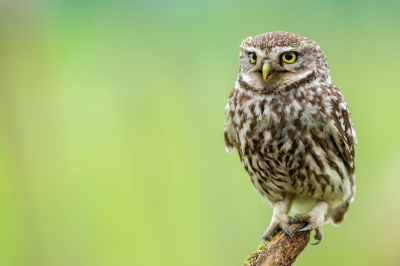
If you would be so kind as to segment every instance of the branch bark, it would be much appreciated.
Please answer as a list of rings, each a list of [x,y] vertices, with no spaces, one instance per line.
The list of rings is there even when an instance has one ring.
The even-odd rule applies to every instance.
[[[286,235],[281,231],[272,241],[268,242],[266,246],[262,243],[259,247],[257,251],[253,252],[247,259],[243,265],[248,266],[288,266],[293,264],[297,258],[307,245],[310,240],[310,232],[293,233],[292,240]],[[298,223],[290,226],[291,232],[296,232],[300,229],[307,225],[307,223]]]

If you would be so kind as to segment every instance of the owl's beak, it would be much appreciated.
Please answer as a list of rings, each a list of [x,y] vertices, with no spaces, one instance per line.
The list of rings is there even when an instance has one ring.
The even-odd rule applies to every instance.
[[[274,72],[271,67],[269,61],[268,61],[264,59],[262,62],[262,71],[263,77],[266,82],[269,81],[275,76]]]

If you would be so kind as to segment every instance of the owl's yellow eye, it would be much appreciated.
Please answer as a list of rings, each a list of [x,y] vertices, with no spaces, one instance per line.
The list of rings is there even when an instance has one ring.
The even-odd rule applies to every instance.
[[[282,56],[282,60],[287,63],[292,63],[296,61],[296,57],[297,58],[295,53],[293,52],[286,52],[288,53],[284,53]]]
[[[257,59],[257,55],[253,53],[251,53],[250,52],[249,57],[251,63],[255,63]]]

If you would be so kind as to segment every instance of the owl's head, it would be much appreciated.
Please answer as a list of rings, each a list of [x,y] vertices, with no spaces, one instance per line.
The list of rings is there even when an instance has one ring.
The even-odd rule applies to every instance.
[[[253,37],[255,38],[250,37],[244,40],[241,45],[239,81],[243,87],[246,87],[254,91],[267,94],[274,93],[279,93],[303,86],[311,82],[330,83],[329,70],[325,55],[321,48],[313,41],[296,34],[284,32],[270,32]]]

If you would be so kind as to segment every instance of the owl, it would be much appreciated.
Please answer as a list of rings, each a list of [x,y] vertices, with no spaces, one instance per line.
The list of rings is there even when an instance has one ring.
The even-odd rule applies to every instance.
[[[230,94],[226,108],[226,119],[224,133],[226,151],[231,154],[236,147],[243,166],[256,190],[274,208],[271,223],[262,238],[263,242],[270,240],[281,229],[290,237],[295,233],[289,230],[289,224],[306,221],[307,225],[297,232],[316,231],[315,237],[317,245],[323,238],[322,224],[330,221],[335,227],[343,221],[355,194],[355,169],[354,158],[357,139],[344,96],[341,92],[331,81],[326,57],[323,51],[314,41],[293,33],[281,32],[270,32],[246,39],[241,43],[240,68],[234,88]],[[287,216],[290,210],[297,214],[293,217]]]

